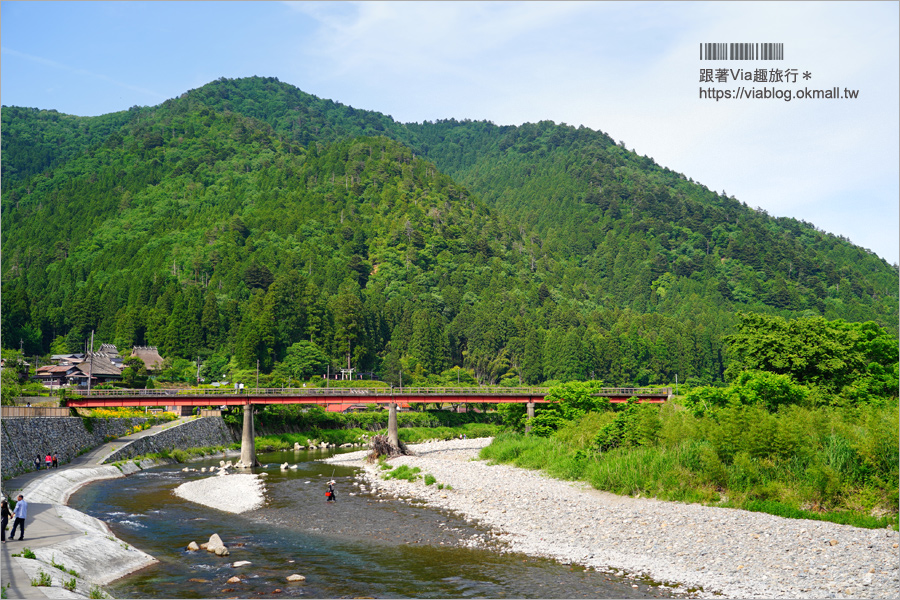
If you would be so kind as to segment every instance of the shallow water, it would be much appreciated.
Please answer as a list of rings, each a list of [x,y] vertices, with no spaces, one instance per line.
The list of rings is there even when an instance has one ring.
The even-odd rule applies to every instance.
[[[182,473],[179,467],[161,467],[140,472],[125,479],[99,481],[83,488],[71,498],[68,505],[108,522],[118,537],[160,559],[160,563],[110,585],[108,590],[117,598],[183,598],[260,597],[272,594],[278,597],[556,598],[672,597],[669,593],[646,584],[548,560],[491,550],[490,531],[481,529],[452,514],[399,501],[381,499],[357,487],[354,468],[328,465],[314,460],[332,454],[328,452],[261,453],[258,460],[271,466],[254,471],[266,471],[266,506],[237,516],[201,506],[176,497],[171,491],[180,484],[209,474]],[[190,541],[206,542],[212,533],[218,533],[231,553],[227,558],[185,549]],[[334,476],[338,502],[325,503],[326,482]],[[304,583],[287,583],[286,576],[296,573],[307,577]],[[282,472],[278,466],[284,462],[299,464],[298,469]],[[195,468],[218,464],[218,459],[190,464]],[[233,569],[231,563],[244,559],[253,564]],[[479,541],[479,548],[460,546],[460,541]],[[241,583],[227,584],[228,578],[240,575]]]

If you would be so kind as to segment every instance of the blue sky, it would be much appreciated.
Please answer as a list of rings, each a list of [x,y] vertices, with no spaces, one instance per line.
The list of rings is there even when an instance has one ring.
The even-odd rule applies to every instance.
[[[158,103],[221,77],[273,76],[318,96],[390,115],[403,122],[445,118],[487,119],[502,125],[548,119],[602,130],[631,149],[714,189],[778,216],[793,216],[845,237],[897,264],[900,212],[900,50],[897,2],[706,3],[655,2],[396,3],[232,2],[1,2],[0,7],[0,100],[5,105],[31,106],[87,116]],[[779,85],[781,89],[859,89],[857,100],[748,100],[716,102],[699,98],[700,67],[758,68],[762,66],[811,72],[811,80]],[[703,62],[698,59],[700,42],[783,42],[786,58],[777,62]],[[715,84],[718,90],[770,87],[774,84],[733,83]]]

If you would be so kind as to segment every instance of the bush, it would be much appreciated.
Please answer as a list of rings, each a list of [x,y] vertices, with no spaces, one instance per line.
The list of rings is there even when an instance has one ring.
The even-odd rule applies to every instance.
[[[596,436],[594,443],[599,451],[604,452],[614,448],[653,445],[657,440],[661,424],[659,418],[659,407],[649,404],[639,404],[637,398],[630,398],[627,403],[627,408],[622,412],[616,415],[612,421],[601,427]]]
[[[385,479],[403,479],[412,482],[420,478],[419,474],[421,470],[419,467],[411,468],[407,465],[401,465],[381,476]]]
[[[37,577],[30,580],[32,586],[39,587],[49,587],[53,584],[50,575],[41,569],[40,568],[37,573]]]

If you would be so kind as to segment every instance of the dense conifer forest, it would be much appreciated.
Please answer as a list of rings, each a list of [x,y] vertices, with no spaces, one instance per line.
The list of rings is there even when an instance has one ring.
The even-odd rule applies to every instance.
[[[473,381],[484,384],[536,384],[548,381],[599,380],[613,385],[726,382],[727,342],[747,314],[872,323],[898,336],[898,269],[872,253],[806,222],[770,216],[634,153],[602,132],[547,121],[510,127],[469,120],[402,124],[388,116],[317,98],[272,78],[221,79],[154,107],[139,107],[99,117],[77,117],[46,109],[2,108],[2,345],[33,355],[81,350],[92,329],[98,342],[157,346],[176,372],[200,356],[206,378],[257,367],[272,384],[312,377],[347,364],[391,382],[439,384]]]

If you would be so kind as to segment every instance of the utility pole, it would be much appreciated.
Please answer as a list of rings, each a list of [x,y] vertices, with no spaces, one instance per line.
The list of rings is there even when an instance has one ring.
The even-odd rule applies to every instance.
[[[200,358],[198,355],[197,364],[197,385],[198,389],[200,385],[200,379],[199,375],[200,369]]]
[[[258,388],[259,380],[259,359],[257,359],[256,378],[256,392],[258,395],[259,391],[259,386]]]
[[[89,374],[87,388],[87,394],[90,395],[91,389],[92,370],[93,354],[94,332],[92,329],[90,346],[89,355]]]

